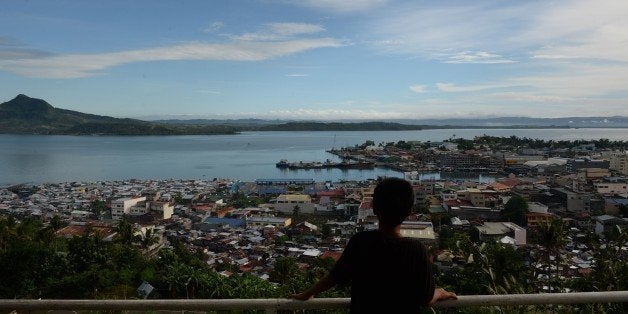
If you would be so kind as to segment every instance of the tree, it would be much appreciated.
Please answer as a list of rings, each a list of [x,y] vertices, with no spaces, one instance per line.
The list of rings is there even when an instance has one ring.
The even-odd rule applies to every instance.
[[[545,262],[548,279],[548,286],[551,292],[552,288],[551,259],[552,254],[554,255],[556,272],[556,276],[555,280],[562,285],[562,283],[558,278],[561,259],[561,255],[560,251],[563,247],[565,242],[563,221],[559,218],[555,218],[547,222],[540,224],[533,235],[533,241],[545,248]]]
[[[322,227],[321,230],[321,237],[324,239],[326,239],[330,237],[332,233],[331,226],[325,223]]]
[[[293,209],[293,216],[295,217],[299,217],[300,213],[300,207],[297,205],[295,205]]]
[[[281,284],[285,283],[293,276],[298,272],[298,267],[295,259],[290,257],[280,257],[277,258],[271,271],[269,275],[271,281]]]
[[[513,222],[521,226],[525,227],[527,224],[527,220],[526,215],[528,212],[528,205],[526,200],[520,196],[516,195],[512,196],[504,206],[504,208],[501,213],[504,220]]]
[[[137,243],[145,250],[149,248],[153,245],[159,242],[159,236],[155,234],[155,233],[153,228],[149,228],[143,233],[134,236],[134,241]]]
[[[91,204],[91,210],[94,215],[98,218],[100,218],[100,215],[107,209],[106,204],[106,202],[102,200],[94,200]]]
[[[118,223],[114,229],[117,232],[116,239],[119,242],[126,245],[131,245],[134,240],[134,233],[135,233],[133,225],[128,221],[126,217],[122,217],[118,222]]]

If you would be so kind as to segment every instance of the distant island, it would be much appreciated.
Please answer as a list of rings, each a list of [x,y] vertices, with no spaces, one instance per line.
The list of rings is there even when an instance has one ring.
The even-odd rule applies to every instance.
[[[0,104],[0,133],[9,134],[33,134],[56,135],[201,135],[224,134],[234,134],[238,131],[235,127],[220,125],[182,125],[164,124],[133,119],[123,119],[96,115],[56,108],[45,101],[21,94],[11,100]]]
[[[20,94],[11,100],[0,104],[0,134],[80,135],[204,135],[235,134],[245,131],[400,131],[434,129],[483,129],[506,128],[563,128],[586,127],[610,127],[623,128],[628,127],[628,117],[584,117],[562,118],[539,118],[517,117],[471,119],[434,119],[412,120],[366,121],[359,120],[345,121],[295,121],[252,119],[229,119],[225,120],[205,119],[179,120],[162,120],[148,121],[136,119],[109,117],[56,108],[43,100]]]

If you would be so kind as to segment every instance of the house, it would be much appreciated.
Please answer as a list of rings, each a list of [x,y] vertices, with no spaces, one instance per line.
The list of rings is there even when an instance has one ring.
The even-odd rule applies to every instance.
[[[595,234],[602,235],[607,233],[616,226],[624,227],[628,222],[626,219],[621,219],[614,216],[608,215],[602,215],[594,217],[595,223],[596,221],[595,228]]]
[[[526,214],[527,221],[527,225],[530,229],[538,227],[541,224],[550,222],[554,215],[550,214],[546,212],[545,213],[541,212],[534,212],[530,211],[530,212]]]
[[[480,226],[476,226],[479,235],[479,239],[485,241],[490,240],[495,241],[499,241],[504,240],[509,243],[513,241],[509,240],[514,238],[514,245],[518,246],[522,245],[526,245],[526,230],[518,225],[511,222],[485,222]],[[510,238],[504,239],[507,235]]]
[[[609,197],[605,198],[605,205],[604,210],[606,214],[613,215],[618,215],[622,213],[622,209],[625,212],[628,207],[628,198],[626,197],[622,197],[616,196],[618,197]]]
[[[434,231],[432,223],[428,221],[409,221],[407,220],[402,222],[400,229],[401,236],[405,237],[418,239],[426,244],[437,244],[437,235]]]
[[[282,194],[277,197],[276,202],[274,205],[274,209],[280,212],[292,214],[295,210],[296,207],[300,213],[314,213],[316,208],[316,204],[312,203],[312,200],[310,196],[305,194]]]
[[[371,197],[364,197],[362,200],[358,209],[357,222],[360,223],[366,222],[369,220],[373,220],[373,219],[377,220],[372,207],[372,202],[373,198]]]
[[[262,227],[271,226],[279,228],[287,227],[291,225],[292,220],[288,217],[279,217],[257,216],[251,216],[246,218],[246,227]]]

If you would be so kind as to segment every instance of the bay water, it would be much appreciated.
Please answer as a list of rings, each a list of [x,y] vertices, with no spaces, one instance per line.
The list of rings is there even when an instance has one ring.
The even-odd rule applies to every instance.
[[[290,161],[312,161],[339,160],[325,150],[361,144],[370,139],[376,143],[416,140],[421,141],[441,141],[453,137],[471,139],[484,134],[494,136],[509,136],[561,140],[592,139],[628,140],[628,129],[597,129],[448,129],[409,131],[352,131],[288,132],[246,132],[235,135],[187,136],[56,136],[34,135],[0,135],[0,185],[24,183],[47,183],[77,181],[87,182],[136,178],[141,179],[201,179],[224,178],[247,181],[263,178],[290,178],[313,179],[317,181],[362,180],[384,176],[403,176],[398,172],[387,169],[351,169],[289,170],[276,168],[275,163],[282,159]],[[425,179],[440,178],[441,174],[424,174]]]

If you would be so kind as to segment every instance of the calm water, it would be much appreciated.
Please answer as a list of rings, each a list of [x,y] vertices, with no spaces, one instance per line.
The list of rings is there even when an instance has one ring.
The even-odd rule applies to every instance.
[[[165,136],[123,137],[0,135],[0,184],[60,182],[69,181],[91,181],[136,178],[145,179],[190,178],[209,179],[216,177],[249,180],[260,178],[311,178],[318,181],[346,179],[362,179],[375,178],[380,175],[401,176],[398,172],[383,169],[367,170],[346,170],[334,169],[312,170],[279,170],[274,164],[281,159],[293,161],[322,161],[335,158],[324,150],[363,143],[369,139],[377,143],[403,140],[440,141],[454,136],[468,138],[484,134],[495,136],[510,136],[562,140],[607,138],[613,140],[628,140],[628,129],[491,129],[487,130],[471,129],[451,130],[348,132],[248,132],[237,135],[199,136]]]

